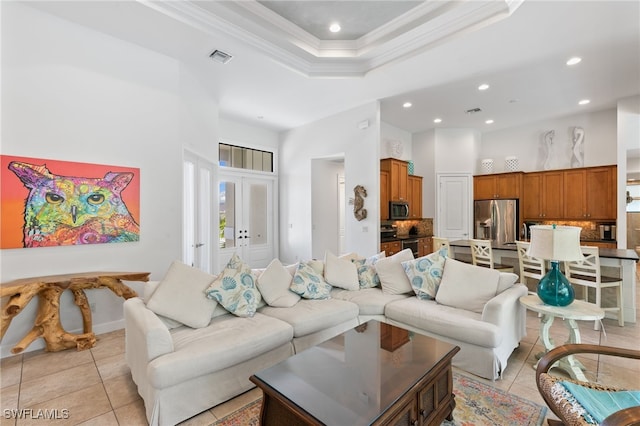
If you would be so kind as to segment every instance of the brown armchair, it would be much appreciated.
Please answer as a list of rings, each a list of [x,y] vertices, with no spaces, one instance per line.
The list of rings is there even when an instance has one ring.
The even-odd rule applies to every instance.
[[[549,375],[548,372],[555,362],[564,357],[575,354],[588,353],[601,354],[636,359],[640,359],[640,351],[606,346],[583,344],[568,344],[555,348],[544,355],[539,361],[536,373],[536,383],[539,391],[548,406],[561,421],[549,420],[549,425],[557,425],[576,426],[589,425],[582,416],[571,411],[571,405],[566,399],[552,395],[551,389],[558,380],[556,376]],[[640,425],[640,405],[615,412],[606,418],[600,425],[607,426],[617,426]],[[594,389],[612,391],[628,390],[602,385],[597,383],[574,381],[572,382]]]

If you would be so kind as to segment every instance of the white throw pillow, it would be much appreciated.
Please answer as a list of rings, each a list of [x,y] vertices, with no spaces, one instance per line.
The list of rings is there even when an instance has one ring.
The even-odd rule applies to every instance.
[[[355,291],[359,289],[358,272],[356,265],[352,261],[347,258],[339,258],[328,250],[325,253],[324,277],[326,282],[334,287],[338,287],[347,290]]]
[[[202,328],[208,325],[217,303],[207,298],[203,292],[215,279],[216,277],[178,261],[174,261],[169,268],[165,276],[149,298],[146,306],[155,313],[193,328]]]
[[[383,293],[388,294],[403,294],[413,292],[410,281],[405,273],[401,263],[404,261],[409,261],[414,259],[413,252],[409,249],[405,249],[391,256],[378,260],[375,266],[377,272],[380,280]]]
[[[206,296],[217,301],[227,310],[233,314],[240,317],[253,317],[256,311],[258,304],[261,300],[261,296],[255,285],[255,280],[250,267],[246,264],[234,253],[222,273],[206,290]]]
[[[447,249],[442,249],[438,251],[414,260],[402,262],[404,270],[418,299],[425,300],[430,300],[434,299],[441,281],[446,258]]]
[[[272,261],[262,273],[257,280],[257,286],[262,296],[268,305],[274,307],[289,307],[293,306],[300,300],[300,296],[289,289],[293,278],[288,269],[283,266],[279,259],[273,259]]]
[[[496,295],[501,293],[515,284],[519,278],[517,274],[508,272],[501,272],[500,270],[500,274],[497,289]]]
[[[300,262],[298,265],[291,284],[290,289],[295,293],[306,299],[326,299],[330,297],[330,293],[332,288],[317,271],[312,265],[313,260],[308,262]]]
[[[436,301],[441,304],[474,312],[482,313],[485,304],[497,294],[497,290],[500,272],[493,269],[476,266],[455,260],[451,258],[447,258],[445,265],[441,282],[436,295]]]

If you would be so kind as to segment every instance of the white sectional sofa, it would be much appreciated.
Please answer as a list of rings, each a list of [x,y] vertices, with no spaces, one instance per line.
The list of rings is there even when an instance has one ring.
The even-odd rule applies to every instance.
[[[419,272],[437,284],[421,285],[409,269],[421,266],[404,252],[368,265],[360,261],[360,270],[369,273],[357,274],[359,285],[353,286],[353,272],[347,267],[350,260],[333,258],[324,264],[324,276],[334,283],[320,291],[330,291],[325,299],[310,299],[283,292],[283,281],[278,291],[272,268],[251,271],[263,296],[252,317],[234,315],[212,300],[201,297],[212,279],[221,279],[201,273],[194,278],[184,276],[186,266],[181,265],[181,273],[173,274],[175,263],[163,281],[147,283],[144,296],[125,301],[126,360],[139,393],[144,400],[147,418],[151,425],[173,425],[252,388],[249,378],[253,373],[273,365],[292,355],[372,319],[389,323],[457,345],[462,349],[453,360],[454,365],[474,374],[493,380],[499,378],[511,354],[525,334],[525,312],[517,299],[528,292],[525,286],[516,282],[517,276],[472,266],[433,254],[428,262],[430,270]],[[371,287],[372,270],[380,272],[381,286]],[[289,266],[291,289],[298,276],[295,267]],[[185,278],[200,291],[187,292]],[[398,267],[406,269],[401,277]],[[241,304],[252,295],[247,293]],[[280,277],[287,279],[280,268]],[[274,287],[265,288],[265,281]]]

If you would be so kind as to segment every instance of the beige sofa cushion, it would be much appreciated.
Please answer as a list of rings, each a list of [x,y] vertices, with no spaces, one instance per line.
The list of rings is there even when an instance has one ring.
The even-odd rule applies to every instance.
[[[276,307],[290,307],[294,305],[300,300],[300,296],[290,290],[290,287],[293,277],[288,268],[282,265],[279,259],[273,259],[261,275],[257,278],[257,287],[266,303],[271,306]]]
[[[333,289],[331,293],[331,298],[348,301],[358,305],[360,315],[384,315],[384,310],[386,305],[391,302],[409,297],[409,295],[393,295],[383,293],[381,288],[365,288],[355,291],[350,291],[339,289]]]
[[[342,288],[348,290],[356,290],[359,288],[358,271],[356,265],[348,258],[340,258],[327,250],[325,253],[325,260],[324,275],[325,281],[334,287]]]
[[[498,284],[500,276],[500,272],[496,270],[472,265],[449,258],[446,259],[441,281],[435,298],[438,303],[449,306],[479,313],[482,313],[485,303],[497,295]]]
[[[409,249],[405,249],[389,257],[382,258],[376,262],[375,267],[378,274],[383,292],[387,294],[399,294],[414,293],[411,284],[402,266],[402,262],[409,261],[414,259],[413,252]]]

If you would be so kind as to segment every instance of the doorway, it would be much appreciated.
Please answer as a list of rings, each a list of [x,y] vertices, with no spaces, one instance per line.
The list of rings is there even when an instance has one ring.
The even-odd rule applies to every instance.
[[[345,216],[346,196],[344,180],[344,155],[338,155],[325,158],[311,159],[312,201],[312,239],[311,243],[312,253],[312,258],[319,259],[324,259],[325,252],[328,250],[335,254],[342,254],[345,247],[346,235]]]

